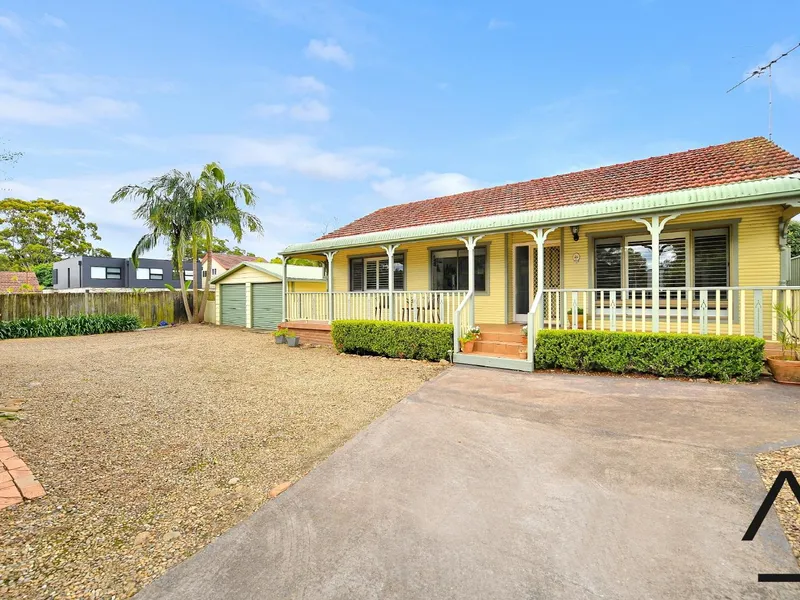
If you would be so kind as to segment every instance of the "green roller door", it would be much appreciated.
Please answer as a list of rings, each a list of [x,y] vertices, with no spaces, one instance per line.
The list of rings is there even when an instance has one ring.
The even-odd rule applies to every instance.
[[[246,326],[246,313],[245,284],[220,284],[218,287],[220,292],[221,310],[221,325],[227,325]]]
[[[252,286],[252,327],[257,328],[271,330],[275,330],[280,322],[282,312],[281,305],[282,283],[254,283]]]

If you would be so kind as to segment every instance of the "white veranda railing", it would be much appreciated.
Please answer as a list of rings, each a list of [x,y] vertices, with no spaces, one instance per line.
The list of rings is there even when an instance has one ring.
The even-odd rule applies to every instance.
[[[335,292],[331,294],[324,292],[287,292],[287,319],[291,321],[301,320],[314,321],[329,321],[339,319],[349,319],[430,323],[452,323],[457,308],[468,292],[460,291],[371,291],[367,292]],[[331,296],[332,296],[333,313],[329,315]]]

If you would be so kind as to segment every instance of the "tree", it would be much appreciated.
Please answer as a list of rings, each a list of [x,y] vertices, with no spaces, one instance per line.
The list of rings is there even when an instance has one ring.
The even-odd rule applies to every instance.
[[[215,237],[213,239],[213,253],[218,254],[226,254],[238,256],[256,256],[256,255],[237,246],[232,248],[228,246],[229,240]],[[191,259],[191,248],[187,248],[187,254],[186,258],[187,260]],[[199,242],[200,246],[205,247],[205,239],[204,241]]]
[[[239,207],[240,199],[245,206],[254,206],[257,198],[250,185],[234,181],[227,181],[224,170],[216,163],[209,163],[204,169],[199,179],[200,193],[195,196],[199,199],[199,209],[193,235],[196,239],[203,231],[206,236],[205,250],[210,263],[214,250],[214,227],[220,225],[229,228],[236,241],[240,242],[245,231],[263,233],[263,227],[259,218]],[[204,290],[200,307],[200,314],[204,315],[206,304],[210,289],[210,277],[205,277]]]
[[[101,240],[96,224],[85,220],[85,214],[79,207],[66,204],[56,200],[40,199],[29,201],[12,198],[0,199],[0,270],[32,270],[35,265],[55,262],[67,257],[79,255],[110,256],[108,251],[94,246],[92,242]]]
[[[33,271],[36,275],[39,283],[42,288],[53,287],[53,263],[45,263],[33,267]]]
[[[788,243],[791,249],[791,255],[796,256],[800,255],[800,222],[792,220],[789,223],[787,234]]]
[[[184,256],[191,256],[196,269],[200,245],[204,246],[207,254],[213,254],[213,230],[216,225],[228,226],[237,241],[241,241],[244,230],[261,232],[262,228],[258,218],[240,209],[237,203],[241,198],[247,206],[254,204],[256,198],[250,186],[236,182],[227,182],[223,170],[215,163],[210,163],[196,180],[191,173],[174,170],[140,185],[129,185],[119,189],[112,197],[111,203],[127,200],[140,201],[139,206],[134,211],[134,216],[144,221],[150,230],[136,244],[131,258],[136,265],[141,255],[155,248],[159,242],[166,242],[170,249],[173,268],[178,271],[184,307],[191,323],[202,321],[209,289],[209,277],[206,278],[204,295],[198,304],[197,276],[193,278],[193,304],[190,308],[182,263]]]
[[[323,262],[309,259],[301,258],[289,258],[287,264],[293,265],[318,267],[323,265]],[[269,263],[276,264],[281,264],[282,262],[280,257],[274,257]]]

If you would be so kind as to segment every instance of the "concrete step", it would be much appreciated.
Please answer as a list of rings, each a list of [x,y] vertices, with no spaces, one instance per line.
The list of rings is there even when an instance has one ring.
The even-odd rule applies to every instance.
[[[462,364],[494,368],[531,372],[533,369],[532,361],[515,359],[507,356],[500,356],[482,352],[464,353],[459,353],[454,354],[454,362],[457,364]]]

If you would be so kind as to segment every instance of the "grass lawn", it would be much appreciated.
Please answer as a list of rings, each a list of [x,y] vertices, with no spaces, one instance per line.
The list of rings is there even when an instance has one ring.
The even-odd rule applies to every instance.
[[[329,349],[276,347],[271,336],[248,331],[207,326],[185,326],[162,330],[83,337],[0,341],[3,399],[22,399],[21,421],[0,421],[0,431],[46,489],[46,497],[0,511],[0,598],[92,598],[127,597],[255,510],[278,483],[297,480],[368,423],[444,368],[439,364],[339,355]]]

